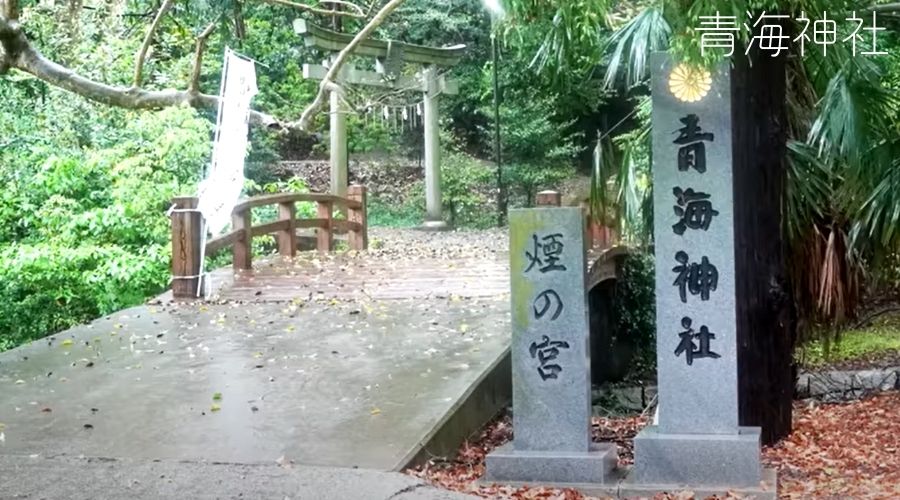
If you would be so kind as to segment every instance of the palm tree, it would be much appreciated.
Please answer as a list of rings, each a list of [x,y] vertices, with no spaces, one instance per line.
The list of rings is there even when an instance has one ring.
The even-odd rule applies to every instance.
[[[802,317],[801,325],[828,325],[835,327],[854,315],[859,301],[863,262],[879,259],[897,250],[900,238],[900,142],[897,98],[884,85],[886,59],[865,58],[848,50],[849,43],[830,45],[825,53],[810,43],[801,58],[796,42],[778,58],[761,54],[748,31],[740,30],[738,44],[751,47],[747,58],[738,47],[731,62],[739,83],[733,86],[736,146],[747,154],[735,156],[736,203],[749,205],[735,208],[738,243],[737,268],[752,277],[738,283],[740,352],[738,366],[747,367],[740,375],[741,424],[763,426],[764,440],[771,443],[789,432],[794,377],[791,368],[797,329],[793,317]],[[868,1],[797,0],[789,2],[628,1],[580,0],[505,0],[511,23],[548,18],[550,27],[533,63],[537,69],[591,76],[605,65],[604,83],[640,94],[647,81],[649,53],[667,50],[691,64],[711,65],[723,56],[702,52],[696,30],[701,17],[719,12],[753,25],[746,12],[786,15],[764,22],[780,26],[793,38],[804,32],[802,17],[815,18],[825,11],[830,19],[867,18],[877,11],[880,23],[895,22],[900,3],[873,5]],[[639,99],[635,113],[641,126],[614,141],[597,141],[592,200],[598,208],[606,207],[611,185],[623,233],[645,238],[651,225],[649,162],[635,160],[650,154],[648,104],[646,98]],[[801,327],[800,332],[824,331]],[[616,146],[621,154],[609,153]]]

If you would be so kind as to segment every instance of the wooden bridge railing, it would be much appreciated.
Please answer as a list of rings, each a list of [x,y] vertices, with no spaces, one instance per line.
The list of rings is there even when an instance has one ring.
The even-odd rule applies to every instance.
[[[247,270],[252,268],[252,237],[273,234],[277,239],[279,255],[293,257],[297,250],[297,229],[316,228],[317,251],[325,253],[332,250],[334,233],[347,233],[350,250],[364,250],[368,247],[366,200],[366,190],[364,186],[353,185],[348,187],[348,196],[344,198],[335,195],[319,193],[288,193],[257,196],[239,202],[232,211],[232,231],[207,241],[204,250],[205,256],[211,256],[224,249],[233,247],[233,270]],[[173,200],[175,210],[172,214],[172,255],[173,295],[177,297],[196,297],[202,266],[201,260],[202,222],[201,215],[194,210],[197,206],[197,197],[178,197]],[[253,227],[251,213],[253,207],[278,205],[278,220]],[[317,204],[317,219],[296,219],[296,202],[313,202]],[[346,207],[347,219],[334,219],[333,214],[335,207]]]

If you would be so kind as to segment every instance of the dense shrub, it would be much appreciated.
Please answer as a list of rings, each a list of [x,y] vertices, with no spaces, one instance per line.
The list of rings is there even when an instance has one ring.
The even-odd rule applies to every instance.
[[[655,288],[653,256],[643,253],[632,253],[617,258],[620,268],[619,279],[614,281],[608,280],[595,285],[589,294],[592,366],[592,379],[595,383],[616,382],[626,379],[643,380],[653,378],[656,364],[655,333]]]
[[[616,284],[616,298],[615,304],[616,328],[618,334],[634,346],[634,355],[631,372],[639,376],[643,376],[654,373],[656,368],[655,282],[655,269],[653,255],[648,253],[633,253],[624,257],[622,262],[621,277]]]
[[[495,171],[494,167],[462,152],[450,150],[442,153],[441,162],[442,205],[444,217],[451,226],[457,228],[484,228],[493,226],[497,220],[495,184]],[[369,224],[373,226],[398,227],[411,227],[421,225],[425,216],[425,192],[424,183],[420,180],[408,184],[399,196],[391,197],[374,195],[369,198],[368,212]]]
[[[27,123],[5,123],[10,134],[30,137],[35,142],[59,140],[56,148],[45,147],[0,151],[0,182],[7,187],[0,196],[0,278],[4,285],[0,290],[0,349],[8,348],[137,303],[168,286],[169,221],[165,213],[173,196],[193,192],[202,168],[208,161],[210,124],[190,108],[174,108],[155,113],[124,113],[126,127],[112,129],[117,120],[100,121],[96,128],[111,127],[107,132],[117,140],[90,152],[58,138],[43,137],[47,130],[21,130]],[[65,107],[64,101],[53,101],[52,107]]]
[[[0,282],[5,283],[0,292],[0,351],[88,320],[139,303],[148,296],[164,288],[168,281],[169,246],[154,244],[137,251],[114,245],[95,246],[91,244],[72,247],[49,244],[13,244],[0,247]]]
[[[492,197],[488,195],[493,186],[495,170],[476,159],[461,152],[450,152],[443,155],[441,164],[443,207],[445,214],[451,226],[458,227],[486,228],[496,224],[496,208]]]

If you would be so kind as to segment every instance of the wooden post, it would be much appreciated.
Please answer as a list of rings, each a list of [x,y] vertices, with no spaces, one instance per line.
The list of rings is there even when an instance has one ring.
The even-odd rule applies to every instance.
[[[173,298],[195,298],[197,294],[201,264],[200,256],[201,252],[202,215],[195,211],[176,211],[171,214],[172,244],[172,259],[171,264]],[[188,210],[197,208],[199,200],[195,197],[176,197],[172,200],[176,210]]]
[[[333,201],[319,201],[317,204],[317,218],[325,220],[324,227],[319,228],[317,232],[317,248],[320,253],[326,253],[331,251],[333,236]]]
[[[232,214],[232,225],[234,230],[242,230],[242,233],[235,242],[233,246],[233,270],[248,270],[252,268],[252,245],[251,222],[251,208],[246,210]]]
[[[561,194],[556,191],[542,191],[536,194],[536,206],[553,207],[557,207],[561,206]]]
[[[279,220],[287,221],[287,228],[279,232],[277,237],[278,241],[279,254],[283,257],[294,257],[297,249],[296,238],[295,206],[294,202],[287,202],[285,203],[280,203],[278,208],[279,216]]]
[[[359,223],[361,227],[358,231],[351,230],[348,235],[348,240],[350,249],[359,251],[366,250],[368,245],[367,230],[367,195],[365,186],[357,185],[351,185],[348,191],[348,198],[359,202],[361,207],[348,209],[348,221]]]

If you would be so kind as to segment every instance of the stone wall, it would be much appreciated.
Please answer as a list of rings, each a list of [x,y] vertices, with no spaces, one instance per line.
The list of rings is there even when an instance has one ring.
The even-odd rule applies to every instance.
[[[829,370],[800,372],[795,388],[795,399],[813,399],[825,402],[845,402],[859,399],[877,392],[900,389],[900,366],[879,369],[855,370]],[[657,392],[656,385],[637,385],[603,384],[592,389],[593,414],[599,416],[640,413],[649,405],[656,402],[654,398]]]
[[[895,389],[900,389],[900,366],[881,369],[857,370],[838,370],[801,373],[797,381],[795,397],[799,399],[814,398],[829,402],[855,400],[872,393]]]

